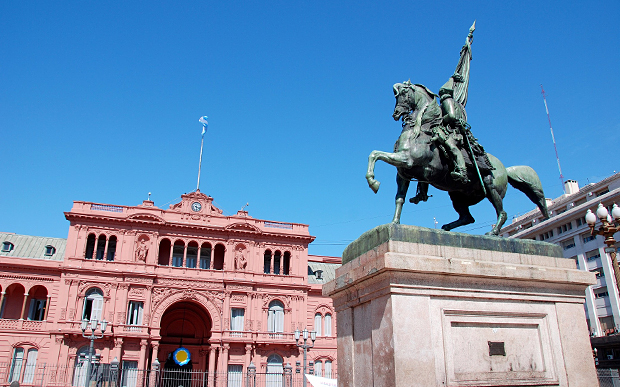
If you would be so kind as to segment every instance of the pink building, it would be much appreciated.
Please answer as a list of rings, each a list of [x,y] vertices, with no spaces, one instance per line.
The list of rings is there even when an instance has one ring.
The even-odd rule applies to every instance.
[[[137,206],[121,206],[77,201],[65,215],[70,224],[67,240],[0,233],[0,364],[0,386],[16,380],[25,385],[84,385],[90,341],[82,337],[81,320],[105,320],[109,322],[103,338],[95,340],[95,359],[93,369],[117,360],[123,372],[122,386],[146,385],[146,378],[136,375],[159,364],[162,373],[182,370],[207,373],[204,385],[238,385],[252,362],[258,373],[280,373],[290,363],[294,374],[304,355],[296,345],[294,330],[317,330],[316,346],[308,351],[308,359],[314,362],[314,373],[327,376],[336,374],[336,322],[331,300],[321,295],[322,284],[332,279],[341,258],[308,255],[308,246],[315,238],[309,234],[307,225],[255,219],[242,210],[233,216],[225,216],[214,206],[212,198],[197,191],[182,196],[181,202],[162,210],[148,200]],[[173,355],[181,346],[189,352],[190,362],[182,367],[175,363]],[[48,376],[54,368],[56,376]]]

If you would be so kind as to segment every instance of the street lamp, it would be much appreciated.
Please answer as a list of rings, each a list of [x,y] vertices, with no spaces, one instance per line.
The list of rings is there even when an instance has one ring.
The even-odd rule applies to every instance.
[[[590,228],[592,236],[600,235],[604,237],[607,246],[604,251],[610,255],[616,281],[616,287],[620,287],[620,270],[618,265],[614,235],[616,233],[620,231],[620,208],[615,204],[613,205],[611,215],[609,214],[607,209],[600,202],[596,211],[596,216],[589,208],[586,214],[585,219]],[[602,224],[598,229],[594,229],[598,217]]]
[[[108,324],[108,323],[105,319],[100,322],[96,319],[91,320],[90,323],[87,319],[83,319],[81,323],[82,336],[85,338],[90,340],[89,356],[88,360],[86,380],[85,387],[89,387],[90,383],[91,372],[92,360],[94,349],[94,340],[98,339],[103,337]],[[100,328],[101,334],[99,335],[96,334],[96,329],[100,324]],[[86,334],[86,330],[90,327],[91,331],[91,334]]]
[[[314,347],[314,343],[316,339],[316,331],[310,331],[310,337],[313,344],[307,344],[308,335],[308,331],[306,327],[301,333],[298,328],[295,331],[295,335],[296,345],[301,348],[303,348],[303,387],[307,387],[307,380],[305,375],[307,368],[307,349]],[[303,335],[303,344],[299,344],[300,337],[300,333],[304,334]]]

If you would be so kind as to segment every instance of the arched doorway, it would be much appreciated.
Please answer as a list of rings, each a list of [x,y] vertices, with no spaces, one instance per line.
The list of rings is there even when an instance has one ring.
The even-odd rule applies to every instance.
[[[198,304],[190,301],[183,301],[172,304],[164,313],[161,320],[161,337],[158,355],[158,359],[163,368],[163,379],[172,386],[190,386],[191,380],[190,371],[205,371],[207,365],[206,350],[209,346],[209,338],[211,337],[212,321],[208,311]],[[175,352],[181,348],[185,348],[189,354],[188,362],[175,362]],[[182,353],[177,355],[177,360],[185,358]]]

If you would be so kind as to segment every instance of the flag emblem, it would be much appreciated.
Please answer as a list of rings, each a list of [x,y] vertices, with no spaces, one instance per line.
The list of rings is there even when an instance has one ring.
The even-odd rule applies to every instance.
[[[208,127],[208,120],[207,122],[208,116],[204,116],[200,118],[199,121],[203,125],[202,134],[203,135],[205,134]]]

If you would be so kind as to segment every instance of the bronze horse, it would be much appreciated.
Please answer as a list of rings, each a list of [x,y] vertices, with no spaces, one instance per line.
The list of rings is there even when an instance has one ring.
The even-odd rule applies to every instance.
[[[426,192],[429,185],[449,193],[454,208],[460,216],[456,221],[443,225],[442,229],[448,231],[475,221],[469,210],[470,206],[474,205],[487,198],[496,210],[497,220],[491,231],[486,235],[497,235],[508,217],[503,208],[503,199],[506,193],[508,183],[525,194],[540,210],[545,218],[549,218],[545,198],[540,180],[535,171],[529,166],[514,166],[506,168],[496,157],[487,153],[488,159],[492,167],[479,174],[474,166],[471,153],[464,151],[463,155],[466,161],[468,182],[458,181],[451,175],[451,164],[433,138],[433,126],[441,123],[441,110],[435,99],[437,96],[425,87],[407,82],[393,85],[396,102],[393,118],[398,121],[403,117],[403,129],[400,137],[395,146],[394,153],[373,150],[370,154],[366,178],[371,189],[376,193],[380,184],[374,177],[374,167],[377,159],[397,167],[397,182],[396,207],[392,223],[399,223],[402,209],[409,185],[412,180],[418,181],[418,193],[410,201],[415,204],[428,198]]]

